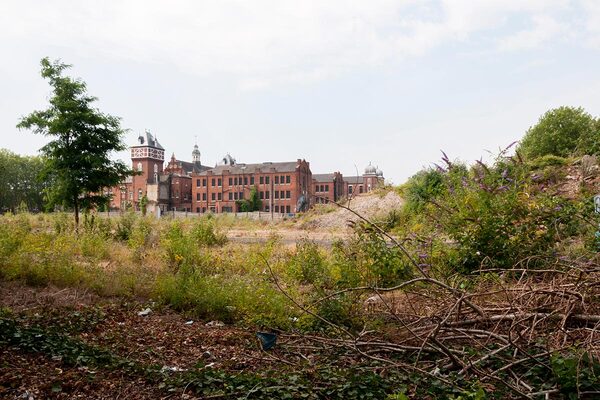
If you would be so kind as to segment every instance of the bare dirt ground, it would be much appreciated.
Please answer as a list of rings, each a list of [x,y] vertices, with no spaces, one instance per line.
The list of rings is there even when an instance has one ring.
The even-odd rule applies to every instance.
[[[236,376],[243,374],[255,374],[267,376],[297,372],[297,365],[305,365],[311,372],[314,365],[324,365],[330,360],[343,364],[343,358],[308,346],[304,338],[291,334],[279,333],[276,347],[267,352],[262,350],[253,330],[223,324],[218,321],[206,321],[191,319],[166,307],[159,307],[145,299],[100,297],[85,290],[52,287],[31,287],[15,282],[0,281],[0,330],[7,326],[6,320],[16,321],[22,329],[34,329],[34,339],[15,345],[7,344],[6,332],[0,332],[0,399],[176,399],[232,398],[226,395],[194,395],[187,381],[168,387],[148,375],[147,368],[169,374],[183,374],[194,371],[204,370]],[[123,362],[138,366],[130,368],[112,367],[110,363],[94,363],[94,357],[102,357],[107,354]],[[80,355],[69,360],[58,354],[48,343],[57,346],[63,353]],[[146,316],[138,313],[148,308],[152,309]],[[87,352],[81,353],[81,346],[86,346]]]
[[[318,205],[312,210],[298,218],[294,223],[273,224],[269,228],[249,229],[232,228],[227,233],[228,238],[233,242],[248,243],[264,242],[272,238],[276,237],[287,245],[294,245],[300,240],[309,240],[324,246],[329,246],[336,240],[348,238],[352,233],[350,224],[359,220],[359,217],[350,211],[339,207],[333,204]],[[388,191],[383,193],[379,192],[359,195],[350,200],[343,203],[344,206],[349,207],[365,218],[372,220],[385,217],[389,212],[400,209],[403,204],[402,198],[394,191]]]
[[[166,309],[155,308],[146,316],[137,315],[140,311],[153,305],[134,299],[112,299],[100,298],[88,292],[69,288],[61,289],[55,287],[35,288],[24,286],[18,283],[0,282],[0,307],[8,308],[28,324],[57,324],[73,332],[72,337],[97,348],[108,349],[117,356],[146,365],[156,365],[175,370],[185,370],[201,363],[223,370],[241,372],[267,368],[275,364],[277,359],[261,350],[254,336],[254,332],[220,324],[216,322],[191,320],[182,315]],[[176,395],[162,393],[156,386],[150,385],[139,377],[124,376],[117,371],[63,365],[60,359],[46,354],[28,353],[0,345],[0,399],[15,399],[79,398],[94,399],[125,398],[129,399],[166,398]]]

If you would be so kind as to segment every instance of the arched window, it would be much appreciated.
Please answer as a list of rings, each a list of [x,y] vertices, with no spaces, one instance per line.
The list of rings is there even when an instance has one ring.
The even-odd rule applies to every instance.
[[[157,173],[158,171],[158,165],[156,164],[154,164],[154,173]]]
[[[142,170],[142,163],[140,162],[138,162],[137,167],[138,172],[141,172]]]

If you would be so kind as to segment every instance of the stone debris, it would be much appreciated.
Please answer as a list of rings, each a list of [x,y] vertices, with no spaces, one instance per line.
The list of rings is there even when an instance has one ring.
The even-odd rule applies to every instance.
[[[153,311],[149,308],[147,308],[143,310],[139,312],[138,311],[138,316],[146,316],[148,315]]]

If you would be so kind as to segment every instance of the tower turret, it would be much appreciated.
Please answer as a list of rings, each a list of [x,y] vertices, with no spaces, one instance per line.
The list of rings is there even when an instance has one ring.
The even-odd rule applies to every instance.
[[[197,144],[194,145],[194,149],[192,152],[192,162],[195,164],[200,165],[201,163],[201,154],[200,152]]]

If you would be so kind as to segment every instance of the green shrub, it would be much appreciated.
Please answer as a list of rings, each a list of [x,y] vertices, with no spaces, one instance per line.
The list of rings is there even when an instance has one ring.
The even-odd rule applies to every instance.
[[[528,160],[528,164],[531,168],[536,169],[543,169],[550,166],[566,166],[570,161],[566,158],[550,154],[548,154],[543,156],[535,158],[529,161]]]
[[[522,140],[518,150],[528,159],[532,159],[543,156],[550,155],[562,157],[568,157],[572,155],[595,154],[600,150],[600,127],[597,121],[582,108],[566,107],[560,107],[548,111],[540,118],[537,124],[529,129]]]
[[[194,223],[191,231],[191,235],[197,244],[203,246],[211,246],[222,245],[227,242],[227,238],[225,234],[217,230],[214,223],[214,219],[200,218]]]
[[[135,214],[131,212],[127,212],[118,218],[114,235],[115,239],[122,241],[128,241],[131,236],[136,219]]]
[[[61,212],[57,212],[52,214],[52,219],[54,224],[54,230],[57,234],[74,231],[75,228],[72,216],[67,213]]]
[[[421,210],[423,206],[436,197],[443,193],[445,189],[443,173],[438,170],[429,168],[421,171],[411,177],[405,185],[403,189],[403,193],[406,203],[406,208],[412,211],[417,211]]]
[[[246,280],[241,277],[217,275],[213,276],[206,276],[194,272],[190,273],[181,272],[174,275],[168,274],[159,276],[154,287],[154,293],[161,302],[171,305],[174,309],[185,311],[200,318],[212,320],[218,320],[228,323],[243,321],[255,325],[284,328],[289,328],[296,311],[291,308],[288,301],[275,289],[267,283],[250,279]]]
[[[317,244],[307,240],[301,240],[296,245],[296,251],[292,256],[289,262],[288,271],[297,281],[303,284],[311,284],[320,286],[328,283],[329,279],[328,267],[326,261]]]
[[[413,272],[409,261],[398,247],[388,243],[380,233],[366,225],[358,224],[355,228],[355,235],[345,243],[337,242],[333,248],[333,265],[338,275],[336,286],[340,288],[364,285],[379,287],[396,284],[405,280],[412,276]]]
[[[583,354],[576,352],[566,354],[554,354],[550,360],[553,373],[560,388],[561,393],[569,399],[579,399],[578,392],[600,392],[600,363],[592,356],[587,353]]]

